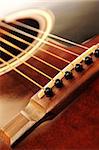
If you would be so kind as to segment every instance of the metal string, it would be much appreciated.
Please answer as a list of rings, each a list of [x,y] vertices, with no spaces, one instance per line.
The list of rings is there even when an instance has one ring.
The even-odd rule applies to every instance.
[[[2,24],[11,30],[15,31],[22,34],[23,35],[25,35],[36,40],[40,41],[41,39],[38,38],[32,35],[18,29],[7,24],[3,22],[0,23]],[[39,84],[23,73],[19,70],[13,67],[7,62],[5,61],[1,58],[0,57],[0,61],[7,64],[9,66],[18,73],[22,76],[24,77],[36,85],[41,88],[44,88]],[[47,35],[55,39],[57,39],[61,41],[63,41],[70,44],[86,49],[88,49],[88,47],[83,46],[79,44],[73,42],[65,39],[61,37],[55,35],[49,34]],[[41,41],[46,44],[57,48],[63,51],[70,53],[74,55],[79,56],[79,55],[75,53],[65,49],[61,47],[48,42],[49,41]],[[24,24],[17,21],[16,20],[16,24],[19,25],[24,26],[24,27],[29,29],[31,28],[31,30],[36,31],[41,33],[45,33],[44,32],[40,30],[33,27],[29,27],[31,26]],[[43,73],[43,75],[50,79],[53,79],[39,70],[29,64],[25,62],[22,62],[29,67],[42,74]],[[14,38],[28,45],[30,45],[32,44],[28,42],[14,35],[13,34],[13,38]],[[58,60],[60,58],[64,61],[66,61],[66,60],[54,54],[42,49],[41,50],[43,51],[54,56],[54,57],[57,56]],[[15,58],[20,59],[16,56],[15,56],[11,53],[2,48],[1,50],[4,52],[5,52],[11,56],[13,56],[13,58]],[[16,49],[21,50],[23,53],[22,49],[15,45],[11,43],[10,42],[10,46],[15,48]],[[4,39],[0,37],[0,41],[1,39],[5,44],[5,39]],[[2,28],[2,30],[6,35],[7,31],[4,31]],[[7,44],[9,45],[9,43],[7,40],[6,43]],[[9,34],[11,36],[12,36],[10,32]],[[37,58],[36,55],[35,58]],[[39,58],[38,60],[40,60]],[[44,62],[43,60],[42,62]],[[69,61],[68,63],[70,63]]]
[[[48,36],[53,38],[56,39],[60,40],[60,41],[68,43],[79,47],[84,49],[88,49],[88,47],[82,45],[69,40],[65,39],[62,37],[52,34],[49,33]],[[18,21],[14,21],[13,24],[14,24],[24,27],[33,31],[35,31],[41,33],[47,33],[43,31],[34,27],[32,27],[28,25]]]
[[[51,80],[52,80],[52,78],[43,72],[38,69],[34,67],[28,63],[24,61],[21,61],[20,58],[19,58],[6,50],[0,46],[0,50],[5,53],[18,60],[19,60],[24,64],[33,70],[34,70],[39,73],[46,77],[47,78]]]
[[[27,53],[24,51],[22,51],[24,50],[15,45],[11,43],[3,38],[0,37],[0,40],[5,43],[6,41],[6,44],[24,53]],[[51,55],[67,63],[70,63],[70,61],[63,58],[54,54],[43,49],[43,51],[40,47],[40,50],[45,52],[46,53]],[[9,34],[9,36],[10,36],[10,35]],[[30,45],[31,45],[31,44],[30,43]],[[32,56],[33,58],[33,55]]]
[[[0,22],[1,24],[2,25],[7,28],[11,30],[26,36],[30,38],[34,39],[38,41],[42,41],[41,42],[46,44],[47,45],[54,47],[61,50],[62,51],[67,52],[65,53],[69,53],[73,55],[78,57],[80,55],[76,53],[71,51],[59,46],[49,42],[41,39],[28,33],[26,33],[26,32],[16,28],[3,22]]]
[[[21,76],[25,78],[37,86],[41,89],[43,89],[43,86],[39,84],[35,81],[33,80],[22,72],[16,68],[12,67],[11,64],[10,64],[2,59],[1,57],[0,60],[3,64],[4,63],[11,68],[16,72],[21,75]]]
[[[0,32],[4,34],[5,35],[6,35],[15,39],[28,45],[32,43],[30,43],[18,37],[17,36],[10,33],[2,29],[0,29]],[[31,58],[32,57],[37,60],[41,62],[54,69],[58,71],[60,71],[62,70],[58,68],[47,62],[36,56],[31,54]],[[22,52],[26,53],[26,51],[20,50]]]

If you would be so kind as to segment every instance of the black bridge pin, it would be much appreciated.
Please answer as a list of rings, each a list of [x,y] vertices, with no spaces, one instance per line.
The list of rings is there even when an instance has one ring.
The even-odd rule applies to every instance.
[[[55,84],[55,85],[57,88],[61,88],[63,85],[63,84],[62,80],[58,79],[56,79]]]
[[[73,78],[73,75],[71,71],[66,71],[64,77],[68,80]]]
[[[83,71],[83,68],[81,64],[76,64],[75,69],[78,73],[79,72]]]
[[[94,53],[95,57],[99,58],[99,48],[97,49],[96,49]]]
[[[93,62],[91,57],[89,56],[85,57],[85,58],[84,62],[85,60],[85,64],[89,65],[93,63],[91,62]]]
[[[53,93],[52,88],[46,87],[44,91],[45,95],[48,97],[52,97],[53,95]]]

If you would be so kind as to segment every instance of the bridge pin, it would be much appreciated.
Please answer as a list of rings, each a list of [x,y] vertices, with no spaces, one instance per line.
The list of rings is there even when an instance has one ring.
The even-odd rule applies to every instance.
[[[97,57],[98,59],[99,55],[99,48],[97,49],[96,49],[94,53],[95,57]]]
[[[75,69],[77,72],[81,72],[83,69],[82,65],[80,64],[76,64]]]
[[[63,84],[62,80],[58,79],[56,79],[55,84],[55,85],[57,88],[61,88],[63,85]]]
[[[51,88],[47,87],[46,87],[44,92],[47,97],[52,97],[53,96],[53,92]]]
[[[73,78],[73,76],[72,72],[68,71],[66,71],[64,76],[66,76],[64,77],[68,80]]]
[[[91,62],[93,62],[91,57],[87,56],[86,58],[85,56],[85,64],[89,65],[93,63]]]

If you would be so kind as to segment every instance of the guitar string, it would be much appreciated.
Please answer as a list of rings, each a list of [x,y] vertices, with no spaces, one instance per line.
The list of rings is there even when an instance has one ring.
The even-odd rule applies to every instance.
[[[16,68],[11,67],[11,68],[22,76],[30,81],[36,85],[41,88],[43,88],[43,86],[42,86],[32,79],[22,72]],[[6,50],[0,46],[1,51],[2,51],[11,56],[14,58],[18,59],[20,58],[16,58],[18,57],[14,55]],[[0,60],[0,61],[7,64],[9,67],[10,65],[10,64],[2,59],[1,57]],[[22,61],[22,63],[23,63],[29,67],[31,66],[25,62]],[[2,42],[6,41],[6,40],[0,37],[0,40],[5,40]],[[11,43],[7,41],[7,44],[9,44]],[[13,46],[12,42],[10,46]],[[51,80],[53,79],[51,78],[50,78]],[[16,48],[16,47],[15,46],[15,48]]]
[[[14,27],[3,22],[0,24],[3,24],[3,26],[11,30],[26,36],[30,38],[34,39],[38,41],[41,41],[41,42],[54,47],[59,49],[67,53],[69,53],[78,57],[79,55],[78,54],[71,51],[67,50],[63,48],[53,44],[47,41],[42,41],[43,40],[32,35],[21,30]]]
[[[42,86],[32,79],[22,72],[16,68],[12,67],[11,68],[22,76],[30,81],[42,89],[44,87]],[[19,60],[19,58],[11,53],[9,52],[5,49],[0,46],[0,50],[5,53],[9,55],[14,58]],[[10,64],[2,59],[1,57],[0,60],[0,61],[7,64],[8,64],[9,67],[10,65]],[[22,61],[22,63],[28,66],[29,67],[30,67],[28,63]],[[54,80],[52,78],[49,79]],[[4,61],[2,61],[2,60],[3,60]],[[21,61],[21,60],[20,59],[20,61]]]
[[[13,34],[12,34],[5,30],[1,28],[0,31],[2,33],[15,39],[19,41],[28,45],[30,44],[32,44],[27,41]]]
[[[13,67],[7,62],[1,58],[0,57],[0,61],[3,63],[4,63],[12,69],[23,77],[25,78],[37,86],[41,89],[43,89],[43,86],[39,84],[35,81],[22,72],[16,68]]]
[[[51,77],[44,73],[44,72],[41,71],[38,69],[29,64],[30,64],[24,61],[21,62],[29,67],[32,69],[40,73],[41,74],[48,78],[48,79],[50,79],[50,80],[53,79]],[[5,43],[9,44],[9,45],[14,47],[13,44],[0,37],[0,40]],[[22,52],[22,49],[19,48],[20,51]],[[7,52],[10,53],[10,52],[9,52],[6,50],[6,54]],[[14,56],[12,56],[13,58]],[[16,58],[19,59],[19,58]],[[13,54],[11,53],[13,55]],[[2,48],[2,47],[1,47]],[[15,47],[16,48],[16,47]],[[2,50],[2,49],[1,49]],[[60,71],[61,71],[61,70]]]
[[[74,45],[78,47],[80,47],[84,49],[88,49],[88,47],[82,45],[69,40],[65,39],[62,37],[52,34],[48,33],[48,36],[53,38],[56,39],[60,40],[60,41],[68,43]],[[29,29],[33,31],[35,31],[41,33],[47,33],[43,31],[34,27],[32,27],[28,25],[18,21],[14,21],[13,24],[14,24],[24,27],[24,28]]]
[[[52,80],[52,78],[43,72],[29,64],[29,63],[22,61],[16,56],[9,52],[5,49],[0,46],[0,50],[5,53],[9,55],[15,59],[20,60],[20,62],[21,62],[33,70],[34,70],[39,73],[46,77],[47,78],[51,80]]]
[[[12,26],[3,22],[0,22],[1,24],[2,25],[7,28],[11,30],[26,36],[30,38],[34,39],[38,41],[42,41],[41,42],[46,44],[47,45],[54,47],[61,50],[62,51],[67,52],[65,53],[69,53],[73,55],[78,57],[80,55],[76,53],[69,50],[63,48],[57,45],[51,43],[47,41],[45,41],[37,37],[25,32],[26,31],[23,31]]]
[[[14,45],[16,49],[17,48],[18,49],[18,47]],[[12,47],[13,45],[11,44]],[[43,74],[44,76],[45,74]],[[7,41],[8,42],[8,41]],[[7,44],[8,44],[8,43]],[[41,73],[41,72],[40,73]]]
[[[0,32],[3,33],[3,34],[15,39],[18,41],[22,42],[28,45],[28,44],[32,44],[28,42],[24,42],[26,41],[22,39],[6,31],[2,29],[0,29]],[[47,62],[36,56],[31,54],[31,58],[32,57],[37,60],[52,68],[58,71],[60,71],[62,70],[53,65]],[[25,51],[21,51],[25,53],[27,52]]]
[[[46,49],[40,48],[41,52],[42,50],[43,52],[48,54],[54,57],[56,57],[56,58],[61,60],[67,63],[69,63],[71,62],[64,59],[65,58],[59,57],[59,56],[54,54],[50,52],[45,50]]]
[[[15,68],[12,69],[14,70],[22,76],[24,77],[36,85],[41,88],[43,88],[41,85],[36,82],[26,75],[19,70]],[[9,63],[0,58],[0,61],[9,65],[11,65]],[[48,41],[47,44],[50,44]],[[60,47],[58,46],[58,48],[62,48]],[[43,42],[45,42],[44,40]],[[12,26],[11,25],[11,27],[12,27]],[[20,31],[21,31],[21,30],[20,29]],[[25,35],[25,32],[24,33]],[[30,36],[30,35],[29,34],[29,36]],[[32,37],[33,37],[33,36],[32,35]],[[65,40],[65,39],[64,38],[64,40]],[[55,45],[54,44],[54,46],[55,46]],[[76,44],[76,46],[77,46],[77,45]],[[87,47],[87,49],[88,49],[88,48]],[[11,52],[11,54],[12,54],[12,53]],[[74,54],[75,54],[75,53],[74,52]],[[77,53],[77,55],[78,55],[78,54]],[[12,68],[12,67],[11,66],[11,68]]]
[[[2,42],[6,42],[6,44],[24,53],[26,52],[22,51],[24,50],[15,45],[10,42],[9,42],[3,38],[0,37],[0,39]],[[54,54],[50,52],[47,53],[55,57],[56,58],[57,58],[67,63],[70,63],[70,61],[63,58]],[[45,50],[40,49],[40,50],[45,52],[46,53],[48,52]]]

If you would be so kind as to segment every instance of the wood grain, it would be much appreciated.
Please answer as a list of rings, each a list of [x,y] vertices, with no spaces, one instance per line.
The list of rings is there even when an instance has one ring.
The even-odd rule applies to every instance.
[[[22,142],[18,145],[17,145],[15,149],[58,149],[58,148],[65,149],[71,146],[71,148],[73,148],[70,141],[69,140],[73,138],[72,133],[72,130],[70,130],[66,126],[70,124],[66,124],[67,120],[67,119],[62,121],[61,119],[61,117],[57,117],[54,121],[51,121],[52,123],[52,125],[48,125],[51,124],[51,123],[44,123],[44,125],[42,125],[32,133]],[[36,86],[31,85],[29,82],[17,75],[13,71],[8,74],[6,74],[0,78],[1,80],[1,94],[2,100],[6,98],[6,102],[8,102],[10,96],[11,100],[9,101],[14,104],[14,99],[19,101],[23,99],[25,100],[24,105],[22,102],[22,104],[14,114],[22,109],[27,104],[30,97],[38,90]],[[92,98],[91,99],[89,94],[88,97],[90,97],[86,99],[86,97],[84,98],[84,96],[86,92],[83,92],[79,98],[78,96],[79,101],[83,101],[83,98],[85,101],[89,101],[94,98],[97,104],[97,100],[99,95],[97,94],[95,94],[95,98],[91,95]],[[59,95],[58,99],[55,99],[58,97],[54,97],[53,99],[54,101],[50,101],[50,106],[52,106],[47,108],[53,109],[51,108],[55,103],[55,100],[57,103],[57,100],[61,98],[61,92],[62,93],[65,93],[66,89],[64,87],[63,91],[58,91],[56,90]],[[87,72],[89,71],[88,75],[87,73],[87,79],[91,74],[91,73],[96,71],[97,69],[99,61],[97,59],[96,64],[91,65],[93,66],[92,68],[96,68],[96,70],[94,69],[92,70],[91,67],[88,67]],[[40,77],[36,74],[33,76],[42,82],[46,82],[47,81],[43,79],[45,78]],[[92,84],[91,85],[99,82],[98,78],[94,76],[93,77],[94,82],[89,82]],[[92,44],[89,44],[89,40],[86,44],[93,45],[93,40],[95,41],[94,44],[98,42],[99,40],[99,36],[97,40],[97,38],[92,39]],[[66,65],[58,62],[53,60],[53,63],[57,66]],[[39,53],[36,55],[39,55],[46,59],[47,57],[43,53]],[[34,73],[28,70],[23,66],[24,71],[26,71],[30,74]],[[68,82],[69,87],[69,91],[73,91],[71,90],[72,86],[72,83]],[[92,88],[94,89],[95,87],[95,91],[94,92],[99,89],[97,83],[96,86]],[[65,135],[62,133],[67,133],[65,132],[70,131],[71,135]],[[77,75],[79,82],[82,75]],[[96,118],[96,126],[95,130],[96,132],[97,124],[97,116]],[[76,102],[72,104],[76,105],[77,102],[77,106],[78,105],[78,101],[77,100]],[[75,145],[77,143],[74,143],[74,147],[76,147],[81,144]],[[67,110],[67,114],[69,117],[69,119],[68,116],[67,117],[69,120],[70,116]],[[65,57],[71,58],[70,54]],[[80,91],[82,90],[78,91],[78,95],[82,92]],[[47,98],[45,98],[46,103],[48,102]],[[52,72],[48,72],[52,75],[54,73]],[[11,118],[7,118],[8,120],[5,120],[8,122],[9,120]],[[63,139],[63,143],[62,140],[63,137],[67,139],[68,140]],[[90,93],[91,89],[90,92],[87,88],[87,92],[89,93]],[[42,134],[41,138],[37,136],[40,135]],[[41,68],[43,68],[45,70],[41,63]],[[12,88],[12,86],[14,83],[14,88]],[[48,124],[46,128],[45,125],[45,124]],[[42,103],[42,99],[40,103],[41,105]],[[89,131],[88,129],[88,134],[90,135]],[[96,136],[96,141],[94,142],[97,142],[97,138]],[[33,138],[37,138],[39,140],[37,140]],[[92,123],[91,121],[91,126],[93,126]],[[72,49],[77,49],[76,47]],[[83,78],[82,80],[84,81],[85,79]],[[54,124],[55,120],[57,122]],[[70,129],[71,129],[71,123],[70,125]],[[45,137],[49,137],[47,138],[45,140]],[[57,121],[59,118],[59,122]],[[82,131],[81,129],[81,133],[83,133]],[[37,145],[37,141],[39,141],[38,143]],[[50,46],[49,51],[51,48]],[[81,114],[79,115],[82,115],[82,111]],[[59,128],[59,123],[60,125],[60,127]],[[23,145],[25,145],[25,148],[24,147]],[[86,88],[88,86],[87,84]],[[70,106],[73,107],[73,106],[74,105]],[[73,115],[74,114],[70,115],[73,116]],[[4,122],[6,121],[4,120],[3,120]],[[62,122],[62,124],[60,124],[60,123]],[[63,131],[60,130],[64,129],[63,130]],[[44,135],[42,133],[43,131]],[[77,134],[75,133],[75,134],[73,133],[75,135]],[[81,138],[83,136],[82,134]],[[94,136],[92,135],[91,135],[92,137]],[[83,104],[82,107],[83,109]],[[85,112],[87,111],[86,109]],[[80,127],[80,122],[79,125]],[[77,132],[76,130],[74,131]],[[43,143],[42,141],[43,138]],[[45,131],[44,129],[45,127]],[[54,136],[53,134],[54,132]],[[59,140],[60,138],[60,142]],[[33,139],[33,143],[32,141]],[[40,146],[41,144],[41,148]]]
[[[87,85],[82,88],[79,94],[79,95],[69,108],[64,110],[64,111],[51,121],[51,120],[41,125],[26,138],[20,143],[14,147],[14,150],[23,150],[27,149],[27,150],[31,149],[38,150],[36,149],[44,150],[46,149],[51,150],[66,150],[77,149],[75,150],[92,149],[99,149],[99,144],[98,140],[99,134],[98,130],[99,130],[99,81],[99,72],[97,75],[92,78],[91,77],[90,84],[88,82]],[[96,43],[94,41],[99,42],[99,38],[98,40],[92,40],[92,44],[89,40],[85,45],[93,46],[91,45]]]

